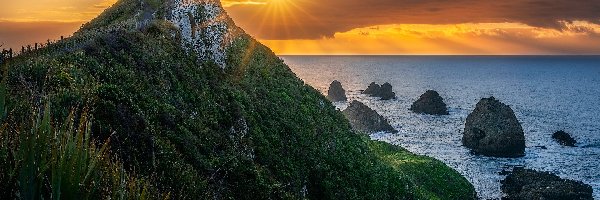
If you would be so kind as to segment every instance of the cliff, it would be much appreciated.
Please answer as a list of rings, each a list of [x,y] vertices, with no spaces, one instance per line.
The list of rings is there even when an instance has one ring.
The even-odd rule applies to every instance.
[[[72,194],[77,198],[125,198],[117,192],[129,192],[132,198],[216,199],[471,199],[475,197],[473,187],[455,171],[434,159],[414,155],[401,148],[371,141],[354,133],[345,117],[316,90],[306,85],[270,50],[236,27],[216,0],[121,0],[97,18],[86,24],[73,36],[36,51],[27,52],[4,63],[0,95],[3,127],[0,131],[0,168],[1,196],[7,198],[23,198],[22,194],[28,194],[35,198],[56,198],[57,194]],[[102,159],[103,167],[96,166],[96,160],[82,162],[87,176],[78,176],[82,182],[70,178],[74,168],[57,165],[71,156],[50,154],[46,149],[62,149],[73,146],[74,152],[86,151],[84,158],[106,152],[108,159]],[[58,167],[46,168],[27,165],[26,155],[42,155],[34,158]],[[62,130],[74,130],[76,137],[65,141],[82,141],[73,144],[52,139],[71,132]],[[82,138],[88,133],[95,140],[88,147]],[[27,144],[35,146],[45,142],[52,144],[42,148],[27,148]],[[41,133],[49,137],[19,137]],[[413,169],[425,169],[431,176]],[[45,174],[45,176],[30,176],[26,174]],[[102,145],[109,149],[102,152]]]

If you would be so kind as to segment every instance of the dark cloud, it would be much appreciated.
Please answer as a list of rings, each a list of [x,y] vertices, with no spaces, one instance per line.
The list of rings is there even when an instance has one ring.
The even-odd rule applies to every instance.
[[[551,28],[561,30],[565,28],[565,24],[574,21],[585,21],[600,24],[600,0],[285,0],[287,9],[282,9],[282,4],[272,2],[262,5],[237,5],[227,8],[230,14],[237,24],[252,34],[262,39],[313,39],[325,37],[332,37],[337,32],[344,32],[356,28],[387,24],[447,24],[470,23],[497,23],[510,22],[523,23],[534,27]],[[279,12],[275,10],[284,10]]]

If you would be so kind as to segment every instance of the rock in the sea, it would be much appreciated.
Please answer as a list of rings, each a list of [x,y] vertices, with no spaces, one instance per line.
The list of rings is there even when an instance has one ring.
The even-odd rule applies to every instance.
[[[433,115],[448,115],[449,113],[447,107],[447,106],[444,102],[442,97],[438,94],[438,92],[432,90],[428,90],[422,95],[420,97],[417,101],[413,103],[410,109],[411,110],[416,113],[421,113]]]
[[[521,168],[515,168],[511,174],[509,174],[502,182],[502,191],[507,195],[502,199],[509,200],[593,200],[593,190],[591,186],[578,181],[562,179],[554,174]]]
[[[367,94],[372,96],[380,93],[378,92],[381,90],[381,86],[377,84],[374,82],[373,82],[371,83],[370,84],[367,89],[362,92],[362,94]]]
[[[481,99],[473,112],[467,116],[462,142],[465,146],[471,149],[475,153],[487,156],[500,157],[519,157],[524,156],[525,146],[525,139],[523,130],[512,109],[508,106],[495,99],[494,97]]]
[[[383,100],[387,100],[394,99],[396,98],[396,94],[393,91],[392,85],[388,83],[387,82],[380,86],[374,82],[372,82],[368,87],[367,89],[362,92],[362,94],[367,94],[373,97],[380,97],[382,101]]]
[[[391,84],[386,82],[382,85],[378,95],[376,95],[382,99],[380,100],[387,100],[394,99],[396,98],[396,94],[393,91],[392,85]]]
[[[565,132],[561,130],[556,132],[552,135],[552,138],[562,145],[565,146],[575,147],[576,141],[574,138],[572,138],[570,134]]]
[[[379,114],[378,113],[362,103],[358,101],[354,100],[350,104],[348,108],[343,111],[343,113],[350,122],[353,129],[368,134],[376,132],[390,132],[394,133],[399,132],[393,128],[384,117]]]
[[[347,99],[345,92],[340,81],[335,80],[330,84],[327,97],[330,101],[335,102],[342,101],[346,101]]]

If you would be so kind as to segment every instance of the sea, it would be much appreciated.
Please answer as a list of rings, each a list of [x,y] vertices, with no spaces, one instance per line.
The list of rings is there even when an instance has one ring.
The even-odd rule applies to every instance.
[[[307,84],[326,94],[329,84],[338,79],[346,90],[349,100],[361,101],[387,118],[400,133],[373,133],[370,138],[399,145],[414,153],[436,158],[459,172],[472,183],[481,199],[500,199],[503,195],[500,182],[506,177],[500,173],[517,166],[554,173],[563,178],[581,181],[594,187],[594,199],[600,199],[600,56],[280,56],[293,72]],[[479,99],[493,96],[513,109],[524,130],[526,139],[526,156],[519,158],[497,158],[474,155],[460,143],[466,119]],[[444,99],[451,115],[445,116],[420,115],[409,111],[410,105],[427,90],[436,90]],[[398,99],[383,101],[361,94],[372,81],[381,84],[387,82],[391,83]],[[563,147],[551,138],[552,133],[560,130],[568,131],[578,142],[576,147]],[[338,109],[343,110],[349,102],[334,103]]]

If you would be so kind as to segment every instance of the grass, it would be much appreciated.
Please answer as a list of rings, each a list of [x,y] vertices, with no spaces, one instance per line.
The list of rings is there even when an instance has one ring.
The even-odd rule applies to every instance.
[[[75,120],[75,113],[71,113],[63,125],[53,125],[50,115],[50,108],[47,104],[40,114],[34,114],[30,124],[16,124],[12,122],[12,118],[4,107],[0,106],[2,128],[0,130],[0,165],[3,170],[0,174],[2,197],[17,199],[94,199],[111,197],[109,199],[157,199],[162,198],[153,187],[145,180],[128,174],[119,162],[110,158],[108,151],[109,140],[98,146],[91,138],[91,122],[86,113],[82,113],[80,118]],[[0,103],[5,102],[6,88],[4,80],[0,85]]]
[[[469,182],[457,172],[448,167],[440,161],[429,157],[416,155],[398,146],[392,145],[384,142],[372,141],[369,146],[371,150],[377,154],[380,158],[409,180],[416,186],[415,189],[420,199],[476,199],[476,193]]]

